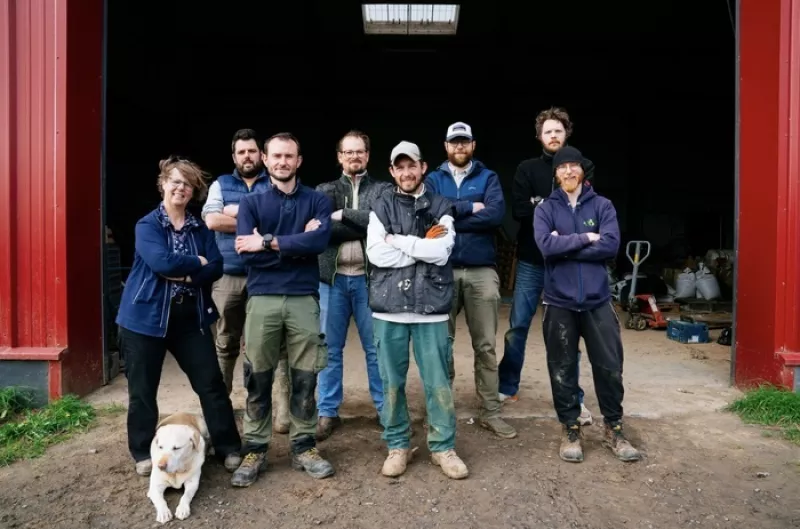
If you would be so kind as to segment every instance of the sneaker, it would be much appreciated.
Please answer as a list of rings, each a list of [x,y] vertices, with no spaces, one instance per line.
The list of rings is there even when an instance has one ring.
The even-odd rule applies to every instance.
[[[562,424],[562,436],[559,453],[561,459],[568,462],[582,462],[584,458],[582,447],[582,434],[580,425],[576,425],[568,426]]]
[[[150,458],[145,460],[139,461],[135,463],[135,469],[136,473],[140,476],[146,477],[151,475],[152,469],[152,462]]]
[[[265,452],[255,453],[251,452],[244,457],[240,466],[235,470],[231,479],[232,486],[237,487],[248,487],[255,483],[260,473],[266,470],[267,466],[267,458]]]
[[[581,404],[581,412],[578,421],[579,425],[583,426],[587,426],[593,424],[593,418],[591,413],[582,402]]]
[[[322,441],[328,438],[333,432],[337,428],[343,423],[339,417],[328,417],[320,416],[318,419],[315,437],[317,441]]]
[[[465,464],[459,457],[453,449],[439,452],[433,452],[431,455],[431,460],[434,465],[440,466],[441,469],[446,476],[452,479],[462,479],[468,477],[468,470]]]
[[[479,422],[480,426],[492,432],[499,437],[506,439],[511,439],[517,436],[516,430],[509,424],[499,417],[492,417],[494,418],[480,419]]]
[[[518,402],[519,398],[518,394],[512,395],[508,395],[501,393],[499,393],[499,400],[503,403],[513,403]]]
[[[404,473],[413,456],[412,450],[408,448],[403,449],[393,449],[389,450],[388,456],[385,461],[382,468],[382,474],[387,477],[398,477]]]
[[[225,469],[229,472],[233,472],[237,470],[242,463],[243,460],[241,456],[238,452],[232,452],[225,457],[224,461],[224,465]]]
[[[331,463],[323,459],[316,448],[312,448],[304,452],[292,455],[292,466],[297,470],[304,470],[307,474],[316,479],[322,479],[333,475],[335,471]]]
[[[637,461],[641,459],[641,454],[625,437],[621,423],[617,423],[613,425],[606,424],[603,445],[611,450],[614,455],[622,461],[629,462]]]

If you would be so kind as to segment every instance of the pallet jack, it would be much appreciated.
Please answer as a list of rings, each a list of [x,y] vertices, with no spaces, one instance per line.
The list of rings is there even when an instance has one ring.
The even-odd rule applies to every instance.
[[[640,265],[649,257],[651,246],[648,241],[628,241],[626,248],[626,255],[633,266],[631,286],[628,301],[628,317],[625,322],[625,328],[642,331],[648,328],[657,329],[666,329],[669,321],[663,316],[664,311],[673,309],[680,306],[673,303],[658,304],[653,294],[636,294],[638,273]]]

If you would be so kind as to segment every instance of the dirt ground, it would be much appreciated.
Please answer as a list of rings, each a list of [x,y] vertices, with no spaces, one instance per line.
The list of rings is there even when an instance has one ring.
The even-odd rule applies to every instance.
[[[412,367],[410,395],[417,434],[411,441],[419,450],[404,477],[390,480],[379,475],[385,452],[369,401],[360,350],[352,346],[347,352],[346,406],[341,410],[346,424],[319,447],[335,466],[338,474],[320,482],[290,468],[286,436],[277,435],[269,454],[269,470],[249,489],[231,489],[228,474],[216,461],[207,463],[189,520],[169,522],[173,528],[299,527],[372,528],[378,527],[537,528],[775,528],[800,527],[800,449],[719,410],[739,394],[728,385],[730,349],[719,345],[685,346],[666,340],[663,333],[624,331],[627,429],[647,457],[639,463],[622,464],[600,445],[601,426],[588,427],[584,464],[563,463],[557,456],[559,426],[554,420],[538,321],[531,333],[520,401],[504,407],[504,414],[520,433],[513,441],[495,438],[472,422],[475,404],[468,344],[463,322],[457,346],[458,451],[471,470],[468,480],[450,481],[430,462],[421,429],[421,396],[415,371]],[[50,449],[44,457],[0,469],[0,528],[156,528],[155,511],[146,496],[148,479],[136,476],[126,448],[124,415],[103,418],[93,431]],[[162,413],[196,407],[196,401],[172,363],[168,363],[160,402]],[[126,400],[123,378],[93,395],[92,401],[99,405]],[[585,358],[581,380],[587,392],[587,405],[599,416]],[[169,491],[166,499],[174,511],[180,492]],[[234,405],[241,410],[242,390],[235,390]],[[507,310],[504,306],[501,329],[506,329]]]

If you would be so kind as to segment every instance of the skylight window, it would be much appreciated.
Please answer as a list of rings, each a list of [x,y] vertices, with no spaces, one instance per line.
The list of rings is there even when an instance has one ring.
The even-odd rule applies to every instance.
[[[362,4],[362,11],[365,34],[404,35],[456,35],[460,5],[432,4]]]

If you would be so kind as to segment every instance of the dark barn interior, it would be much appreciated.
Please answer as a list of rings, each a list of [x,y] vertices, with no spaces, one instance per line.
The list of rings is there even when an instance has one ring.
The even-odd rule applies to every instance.
[[[312,185],[338,177],[334,147],[341,134],[354,127],[372,136],[371,174],[388,179],[388,151],[400,140],[416,141],[431,165],[443,162],[445,128],[459,119],[472,124],[477,143],[476,156],[499,173],[508,197],[517,163],[541,152],[533,130],[536,113],[554,104],[567,108],[576,127],[570,142],[596,163],[595,188],[615,202],[624,241],[645,238],[653,243],[652,265],[733,246],[734,204],[735,44],[732,3],[679,1],[667,2],[462,2],[455,36],[364,35],[361,3],[300,0],[289,2],[228,1],[205,4],[185,0],[108,2],[106,181],[106,219],[121,250],[122,267],[130,266],[133,256],[133,230],[136,220],[157,204],[156,180],[158,160],[174,152],[188,156],[214,175],[232,170],[229,143],[234,130],[250,126],[265,135],[291,130],[301,141],[305,161],[299,172],[302,182]],[[512,239],[517,229],[509,208],[504,233]],[[629,264],[622,256],[618,265],[623,269]]]

